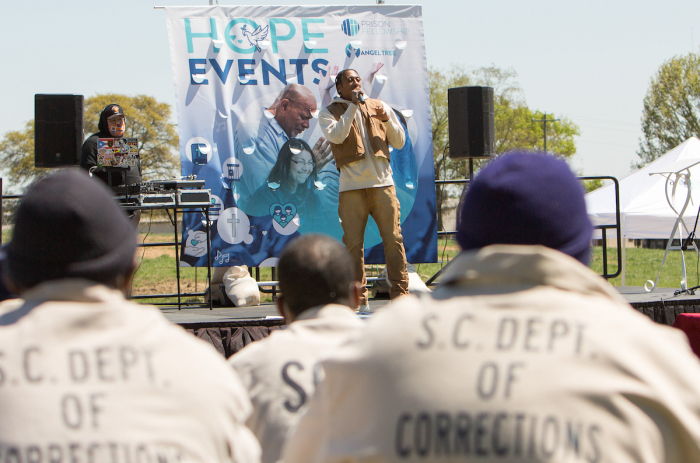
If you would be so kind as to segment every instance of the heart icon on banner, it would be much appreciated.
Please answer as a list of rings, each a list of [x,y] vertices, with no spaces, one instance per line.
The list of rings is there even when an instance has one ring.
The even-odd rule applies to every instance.
[[[283,205],[278,203],[276,203],[271,205],[269,210],[270,214],[274,220],[284,228],[289,224],[296,215],[297,211],[296,206],[292,203],[287,203]]]

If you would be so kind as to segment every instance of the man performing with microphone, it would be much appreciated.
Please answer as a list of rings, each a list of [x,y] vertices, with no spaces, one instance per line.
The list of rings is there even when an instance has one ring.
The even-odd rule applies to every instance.
[[[389,145],[397,149],[403,148],[405,140],[405,133],[396,115],[390,107],[381,101],[367,98],[361,87],[361,79],[355,70],[346,69],[336,75],[336,87],[339,95],[319,115],[319,122],[325,138],[330,142],[336,165],[340,172],[339,201],[338,211],[343,231],[343,242],[353,258],[357,280],[363,284],[359,309],[367,309],[368,295],[364,265],[364,235],[369,215],[375,220],[383,242],[388,276],[391,286],[390,295],[392,299],[408,293],[408,281],[407,264],[400,226],[400,207],[396,195],[390,162]]]

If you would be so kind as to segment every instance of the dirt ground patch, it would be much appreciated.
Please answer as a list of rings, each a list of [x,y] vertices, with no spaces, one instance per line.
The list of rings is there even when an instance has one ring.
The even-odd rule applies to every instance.
[[[144,259],[151,259],[166,255],[175,258],[175,249],[173,245],[167,245],[169,246],[164,246],[140,248],[137,249],[137,256],[144,256]],[[151,234],[147,236],[141,234],[138,238],[138,242],[139,244],[144,242],[144,236],[146,243],[169,242],[173,242],[173,236],[160,234]]]
[[[133,288],[132,295],[161,294],[173,294],[177,292],[177,283],[175,279],[171,280],[166,280],[155,282],[149,282],[145,285]],[[203,292],[206,287],[206,275],[203,279],[198,279],[196,287],[194,279],[189,279],[181,278],[180,283],[182,293]]]
[[[151,259],[159,257],[165,255],[175,258],[175,249],[171,247],[148,247],[150,248],[140,249],[136,252],[139,257],[143,255],[145,259]]]

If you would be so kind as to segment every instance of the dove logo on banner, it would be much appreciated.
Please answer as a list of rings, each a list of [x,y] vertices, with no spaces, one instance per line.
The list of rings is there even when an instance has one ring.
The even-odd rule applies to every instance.
[[[255,47],[258,52],[263,51],[258,43],[262,41],[268,36],[269,26],[265,26],[263,29],[260,25],[252,32],[248,31],[246,25],[242,25],[241,32],[248,41],[250,45]]]

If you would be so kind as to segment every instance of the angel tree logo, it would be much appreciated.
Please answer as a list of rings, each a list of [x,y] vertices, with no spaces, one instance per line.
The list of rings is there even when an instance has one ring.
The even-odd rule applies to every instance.
[[[350,36],[355,36],[359,31],[359,25],[356,20],[350,19],[345,19],[342,24],[341,27],[344,34]]]
[[[345,49],[346,55],[349,58],[351,58],[353,54],[357,57],[359,57],[361,52],[360,48],[355,48],[350,44],[348,45],[347,45]]]

